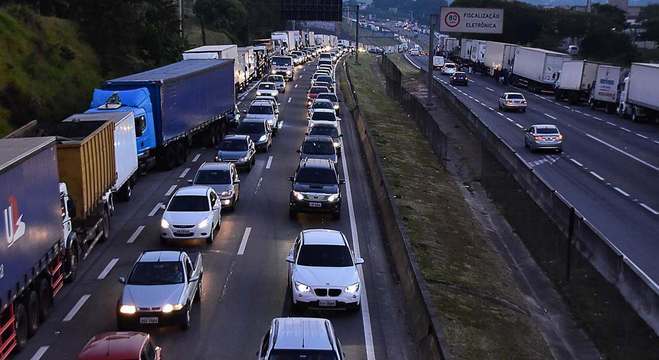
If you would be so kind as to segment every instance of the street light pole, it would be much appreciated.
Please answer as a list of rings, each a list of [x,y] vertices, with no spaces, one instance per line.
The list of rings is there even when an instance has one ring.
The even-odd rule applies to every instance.
[[[430,19],[429,30],[430,28],[429,37],[428,58],[427,81],[428,92],[427,95],[427,104],[430,105],[432,104],[432,98],[433,64],[434,48],[433,44],[434,36],[434,25],[438,16],[435,14],[431,14]]]
[[[356,17],[355,27],[356,25],[355,32],[355,64],[359,64],[358,58],[359,50],[359,5],[354,5]]]

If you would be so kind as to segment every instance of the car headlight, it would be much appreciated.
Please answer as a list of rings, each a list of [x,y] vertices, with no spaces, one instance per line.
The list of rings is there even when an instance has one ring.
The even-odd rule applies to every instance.
[[[336,105],[333,105],[334,109],[337,110],[339,109],[339,105],[338,104],[334,104]]]
[[[267,137],[267,135],[266,134],[262,135],[259,139],[259,141],[266,141]]]
[[[136,307],[133,305],[122,305],[120,308],[120,313],[128,315],[131,315],[136,313]]]
[[[256,94],[257,96],[261,96],[263,94],[259,91],[257,91]]]
[[[168,229],[170,225],[169,224],[167,220],[163,218],[162,220],[161,218],[161,228],[166,229]]]
[[[166,304],[162,306],[161,311],[164,313],[170,313],[173,311],[177,311],[182,309],[184,305],[180,304],[173,304],[175,305],[170,304]]]
[[[276,74],[276,69],[272,69],[271,72],[271,74]]]
[[[311,291],[311,288],[307,285],[296,281],[295,284],[295,286],[298,292],[303,293],[307,293]]]
[[[197,226],[200,228],[206,228],[209,224],[209,223],[208,219],[205,219],[201,221]]]
[[[350,285],[345,288],[345,292],[353,294],[357,292],[359,289],[360,285],[359,283],[355,283],[355,284]]]
[[[337,148],[341,146],[340,142],[336,141],[334,143],[333,141],[333,145],[336,149]]]
[[[233,195],[233,191],[231,190],[229,191],[225,191],[221,193],[221,196],[229,196]]]
[[[289,70],[287,70],[286,73],[287,75],[291,75],[291,71]]]
[[[304,199],[304,195],[301,193],[297,191],[293,191],[292,193],[294,198],[298,200],[302,200]]]
[[[337,193],[338,194],[333,194],[328,197],[327,200],[330,202],[334,202],[338,200],[339,198],[339,194]]]

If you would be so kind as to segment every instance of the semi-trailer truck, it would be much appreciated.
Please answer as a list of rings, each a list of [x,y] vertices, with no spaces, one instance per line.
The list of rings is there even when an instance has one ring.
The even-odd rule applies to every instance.
[[[624,117],[630,117],[634,122],[643,120],[656,121],[659,110],[659,92],[655,89],[659,83],[659,64],[639,63],[632,63],[629,74],[623,81],[623,86],[620,93],[620,100],[618,109],[618,113]]]
[[[486,41],[486,51],[483,60],[483,64],[487,69],[490,76],[494,76],[506,69],[508,73],[512,72],[513,63],[514,63],[516,45],[492,41]]]
[[[566,54],[542,49],[525,47],[519,47],[515,49],[515,55],[513,67],[513,77],[511,82],[514,84],[525,86],[532,92],[537,92],[545,90],[553,91],[555,82],[558,78],[562,67],[563,62],[570,60],[570,56]]]
[[[241,92],[246,88],[248,80],[247,74],[239,59],[239,53],[237,45],[207,45],[188,50],[182,53],[183,60],[215,59],[222,59],[233,60],[234,72],[234,83],[236,92]]]
[[[589,100],[588,102],[591,108],[603,108],[608,113],[612,113],[616,111],[619,99],[619,89],[626,75],[624,69],[618,66],[604,65],[600,65],[597,70],[597,72],[590,94]]]
[[[592,86],[597,74],[599,63],[582,60],[573,60],[563,62],[560,74],[555,84],[554,93],[556,100],[567,100],[573,104],[583,101],[587,101],[590,95]]]
[[[273,46],[274,53],[278,55],[287,55],[289,51],[292,51],[291,46],[290,48],[288,33],[286,32],[274,32],[271,34],[271,38]]]
[[[90,121],[86,122],[62,122],[45,128],[33,122],[0,140],[0,197],[3,201],[3,219],[0,234],[6,241],[0,242],[0,359],[7,359],[13,351],[21,349],[47,316],[54,298],[65,282],[75,280],[79,261],[87,256],[98,241],[108,239],[110,232],[110,215],[112,211],[111,190],[116,181],[113,121]]]
[[[90,112],[108,112],[129,111],[133,113],[137,122],[143,130],[137,138],[138,159],[142,168],[150,168],[157,164],[164,169],[170,169],[186,162],[190,146],[195,142],[211,146],[221,139],[235,110],[235,90],[233,84],[233,60],[186,60],[143,72],[106,81],[100,89],[94,89]]]

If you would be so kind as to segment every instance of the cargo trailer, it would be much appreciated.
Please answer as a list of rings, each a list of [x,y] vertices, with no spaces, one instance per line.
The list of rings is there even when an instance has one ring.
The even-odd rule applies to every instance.
[[[570,55],[566,54],[542,49],[525,47],[517,47],[515,51],[512,82],[514,84],[525,86],[532,92],[549,91],[553,91],[555,83],[559,76],[563,62],[570,60]]]
[[[623,86],[621,91],[618,112],[621,116],[629,117],[634,121],[648,120],[649,121],[656,121],[659,110],[659,93],[657,90],[657,84],[659,84],[659,64],[639,63],[632,63],[629,74],[623,81]]]
[[[236,92],[241,92],[247,87],[247,76],[244,68],[239,60],[239,53],[237,45],[207,45],[188,50],[182,53],[183,60],[217,59],[222,59],[233,60],[234,68],[234,83]]]
[[[615,112],[619,100],[620,88],[627,73],[620,66],[600,65],[598,68],[594,83],[590,93],[589,104],[593,109],[598,108],[604,108],[607,113],[611,113]]]
[[[596,77],[599,63],[582,60],[571,60],[563,62],[559,77],[555,84],[554,93],[556,100],[567,100],[573,104],[587,101],[590,95],[592,87]]]

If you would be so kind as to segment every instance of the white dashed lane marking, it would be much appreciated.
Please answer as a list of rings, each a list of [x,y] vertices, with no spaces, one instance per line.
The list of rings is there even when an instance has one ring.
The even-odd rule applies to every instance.
[[[657,211],[651,207],[643,203],[639,203],[639,205],[643,207],[645,209],[649,211],[655,215],[659,215],[659,211]]]
[[[627,197],[631,196],[626,192],[623,190],[619,188],[614,186],[614,189],[619,193]]]
[[[141,225],[137,227],[137,228],[127,241],[128,244],[134,243],[144,229],[146,227],[143,225]]]
[[[64,318],[62,322],[68,322],[72,320],[78,312],[84,305],[90,297],[92,295],[88,294],[84,294],[67,314]]]
[[[155,215],[161,208],[161,206],[164,204],[159,202],[159,203],[156,204],[153,209],[149,212],[148,216],[151,217]]]
[[[49,348],[49,346],[41,346],[30,359],[31,360],[40,360]]]
[[[119,260],[119,258],[114,258],[110,260],[110,261],[102,271],[97,278],[98,280],[102,280],[105,279]]]
[[[590,171],[591,176],[592,175],[601,181],[604,181],[604,178],[595,172],[594,171]]]

